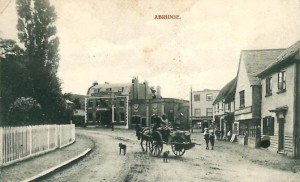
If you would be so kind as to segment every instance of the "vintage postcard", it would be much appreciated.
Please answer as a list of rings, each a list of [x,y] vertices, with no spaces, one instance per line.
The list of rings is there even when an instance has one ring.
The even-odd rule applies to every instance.
[[[230,0],[97,0],[0,0],[0,177],[0,181],[187,181],[300,181],[300,4],[300,0]]]

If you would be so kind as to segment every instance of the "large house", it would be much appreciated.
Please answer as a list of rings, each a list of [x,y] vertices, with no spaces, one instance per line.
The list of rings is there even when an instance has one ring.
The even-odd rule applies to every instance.
[[[234,99],[236,87],[236,84],[237,78],[234,78],[222,88],[213,103],[214,112],[214,121],[217,128],[221,133],[223,138],[227,132],[231,131],[235,134],[239,133],[238,132],[238,128],[237,127],[233,128],[234,118],[234,112],[235,108]]]
[[[191,93],[190,108],[192,125],[194,125],[198,124],[202,129],[202,133],[204,129],[205,128],[209,128],[213,123],[213,103],[214,99],[218,96],[219,90],[213,90],[205,89],[201,91],[192,91]]]
[[[151,126],[151,116],[154,114],[161,115],[165,114],[170,122],[180,122],[182,129],[189,129],[189,114],[189,106],[188,102],[189,101],[171,98],[162,98],[161,93],[161,89],[159,86],[155,89],[149,86],[147,82],[139,83],[138,78],[134,78],[131,83],[111,84],[110,83],[100,84],[94,83],[88,90],[87,95],[85,100],[86,104],[86,112],[85,123],[90,124],[103,125],[110,126],[113,122],[115,127],[124,128],[133,128],[137,124],[144,126]]]
[[[274,62],[279,55],[283,52],[283,49],[271,49],[269,50],[245,50],[241,51],[240,59],[238,68],[237,77],[236,89],[235,96],[235,110],[234,114],[235,122],[236,127],[239,129],[238,135],[238,139],[239,143],[255,146],[258,143],[255,143],[257,135],[258,125],[260,125],[261,115],[261,84],[260,80],[257,76],[257,74],[264,70],[267,66]]]
[[[300,156],[300,79],[300,41],[299,41],[281,53],[278,57],[274,59],[274,62],[257,75],[261,79],[262,89],[261,122],[262,130],[262,134],[270,136],[271,143],[270,150],[280,153],[299,158]]]

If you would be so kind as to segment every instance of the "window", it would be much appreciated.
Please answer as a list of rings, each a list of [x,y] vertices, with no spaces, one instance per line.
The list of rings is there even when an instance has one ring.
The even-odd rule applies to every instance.
[[[217,103],[217,112],[219,112],[219,103]]]
[[[207,108],[206,111],[206,116],[213,116],[213,109],[211,108]]]
[[[121,112],[120,115],[120,119],[121,121],[125,121],[125,113]]]
[[[194,109],[194,115],[197,116],[201,116],[201,109],[197,108],[198,109]]]
[[[268,116],[268,117],[263,118],[263,135],[267,135],[274,136],[274,117],[272,117]]]
[[[278,74],[278,91],[280,92],[281,91],[285,91],[286,89],[286,72],[284,71],[280,72]]]
[[[208,101],[212,101],[213,100],[213,96],[210,92],[209,94],[206,94],[206,100]]]
[[[200,101],[200,94],[195,94],[194,97],[194,101]]]
[[[266,96],[272,95],[272,77],[270,77],[266,79]]]
[[[125,105],[125,101],[124,100],[120,100],[120,107],[124,107]]]
[[[93,107],[93,100],[89,100],[88,103],[88,107],[90,107],[88,108]]]
[[[245,107],[245,91],[244,90],[239,92],[240,100],[240,107]]]
[[[225,110],[226,112],[230,112],[231,110],[231,104],[229,103],[224,103],[225,105]]]
[[[256,136],[256,128],[257,130],[256,122],[251,120],[243,120],[245,121],[240,121],[239,126],[239,135],[243,135],[244,136],[246,135],[250,137],[255,138]]]
[[[96,101],[96,107],[100,106],[101,101],[102,100],[98,99]]]
[[[92,113],[89,113],[88,116],[88,120],[91,121],[93,120]]]
[[[100,112],[97,112],[96,115],[96,120],[99,121],[100,121]]]

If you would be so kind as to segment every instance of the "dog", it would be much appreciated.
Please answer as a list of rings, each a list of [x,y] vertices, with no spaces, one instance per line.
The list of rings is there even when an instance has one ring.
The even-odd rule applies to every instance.
[[[163,154],[163,162],[166,163],[168,162],[168,159],[169,151],[165,151]]]
[[[125,144],[119,143],[119,154],[121,154],[122,149],[123,151],[124,156],[126,154],[126,150],[127,146]]]

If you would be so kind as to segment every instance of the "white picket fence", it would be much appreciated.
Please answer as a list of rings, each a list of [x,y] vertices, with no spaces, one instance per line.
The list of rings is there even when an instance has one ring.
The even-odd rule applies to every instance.
[[[4,166],[38,155],[54,150],[57,148],[61,148],[70,144],[75,141],[75,127],[74,123],[69,125],[38,125],[34,126],[12,127],[0,127],[0,166]]]

